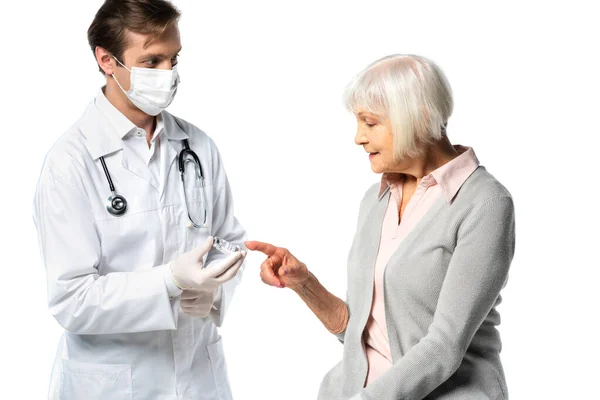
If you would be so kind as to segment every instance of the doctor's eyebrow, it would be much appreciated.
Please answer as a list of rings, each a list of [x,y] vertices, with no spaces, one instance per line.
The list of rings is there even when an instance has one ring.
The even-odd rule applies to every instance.
[[[182,47],[171,57],[169,57],[168,54],[162,53],[149,53],[141,55],[138,59],[139,61],[151,58],[171,58],[177,56],[178,56],[182,49]]]

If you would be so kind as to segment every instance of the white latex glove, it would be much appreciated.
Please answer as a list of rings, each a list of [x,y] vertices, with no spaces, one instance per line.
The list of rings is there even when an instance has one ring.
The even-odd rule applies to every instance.
[[[206,291],[186,290],[182,292],[180,307],[185,314],[194,317],[199,317],[203,318],[208,317],[213,305],[216,296],[218,292],[218,288],[211,291]]]
[[[218,293],[218,287],[211,291],[190,289],[192,290],[184,290],[181,295],[181,301],[180,305],[183,312],[189,316],[206,318],[208,316],[211,310]],[[232,271],[231,276],[228,280],[235,276],[244,262],[246,251],[241,251],[242,257],[232,266],[227,271],[228,275]],[[214,261],[207,265],[206,269],[211,270],[216,267],[219,268],[222,261]]]
[[[190,290],[208,292],[216,290],[218,286],[234,277],[237,273],[242,263],[238,262],[245,255],[241,252],[237,252],[217,262],[211,264],[211,268],[203,268],[203,256],[211,250],[213,242],[213,238],[209,237],[203,244],[192,250],[183,254],[170,263],[170,267],[173,280],[178,287],[183,290]]]

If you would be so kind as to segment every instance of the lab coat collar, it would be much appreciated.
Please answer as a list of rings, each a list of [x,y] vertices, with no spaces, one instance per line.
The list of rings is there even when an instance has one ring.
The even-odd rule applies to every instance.
[[[131,133],[139,128],[132,122],[107,99],[102,88],[99,90],[95,100],[97,106],[102,113],[108,120],[114,131],[120,139],[124,139]],[[152,140],[156,140],[162,135],[167,135],[164,128],[164,117],[162,113],[156,116],[156,124],[154,134]]]
[[[86,145],[90,153],[94,160],[123,149],[122,139],[129,133],[137,127],[107,100],[101,88],[96,97],[88,106],[80,123],[82,133],[86,138]],[[162,133],[168,140],[178,140],[189,139],[189,136],[183,131],[181,122],[177,123],[175,117],[166,111],[160,114],[159,122],[161,120],[163,126]],[[160,125],[157,120],[157,132]]]
[[[165,111],[164,110],[161,114],[164,125],[164,134],[167,139],[180,141],[185,139],[189,139],[189,135],[184,131],[182,127],[184,123],[179,119],[175,117],[171,114]]]
[[[125,138],[126,135],[137,128],[136,125],[132,122],[107,99],[103,91],[102,87],[98,92],[95,99],[95,103],[101,113],[105,116],[109,123],[113,128],[115,134],[121,139]]]
[[[122,140],[115,132],[109,120],[100,110],[97,106],[96,102],[92,100],[89,104],[80,122],[80,127],[82,135],[86,138],[85,144],[94,160],[106,155],[113,153],[122,149]]]

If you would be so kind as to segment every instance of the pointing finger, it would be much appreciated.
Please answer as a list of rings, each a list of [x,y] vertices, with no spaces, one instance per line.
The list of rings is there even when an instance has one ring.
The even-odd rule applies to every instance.
[[[275,255],[278,249],[277,247],[267,243],[256,241],[248,241],[246,242],[245,243],[247,249],[254,251],[259,251],[263,253],[268,256],[270,256]]]

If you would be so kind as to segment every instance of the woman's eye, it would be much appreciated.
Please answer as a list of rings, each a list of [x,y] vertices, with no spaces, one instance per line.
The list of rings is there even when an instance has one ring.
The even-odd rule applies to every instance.
[[[374,127],[374,126],[377,124],[373,123],[366,122],[365,124],[370,128]]]

